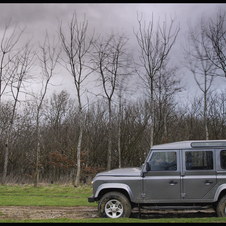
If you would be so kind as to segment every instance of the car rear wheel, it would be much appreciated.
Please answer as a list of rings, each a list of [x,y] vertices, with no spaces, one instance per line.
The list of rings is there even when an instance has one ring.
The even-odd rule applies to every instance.
[[[100,200],[98,205],[98,209],[100,217],[115,218],[125,217],[129,217],[131,213],[131,204],[127,197],[121,193],[119,192],[108,192],[110,193],[106,193]]]
[[[226,217],[226,195],[222,197],[219,201],[216,208],[217,216],[220,217]]]

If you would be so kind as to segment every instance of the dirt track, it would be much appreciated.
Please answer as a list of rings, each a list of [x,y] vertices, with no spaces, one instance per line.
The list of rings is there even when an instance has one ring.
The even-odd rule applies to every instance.
[[[94,218],[98,217],[97,207],[77,206],[79,207],[58,207],[42,206],[44,207],[36,206],[0,206],[0,219],[13,219],[17,220],[30,219],[41,219],[60,218],[81,219]],[[177,211],[169,210],[165,211],[161,210],[162,211],[152,210],[142,210],[140,219],[166,218],[180,218],[184,217],[184,218],[207,217],[216,217],[216,214],[213,209],[207,209],[205,210],[183,210]],[[138,218],[138,209],[134,208],[131,215],[131,218]]]
[[[76,206],[78,207],[63,207],[41,206],[0,206],[0,219],[13,219],[17,220],[30,219],[42,219],[61,218],[80,219],[87,218],[91,218],[98,217],[97,207]]]

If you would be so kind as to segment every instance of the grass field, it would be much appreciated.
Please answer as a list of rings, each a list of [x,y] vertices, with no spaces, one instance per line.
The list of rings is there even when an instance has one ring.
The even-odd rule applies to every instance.
[[[80,186],[76,188],[72,186],[54,185],[40,186],[36,189],[31,185],[5,185],[0,187],[0,206],[52,206],[56,207],[60,206],[64,207],[77,206],[97,206],[97,203],[88,203],[87,198],[92,194],[92,190],[91,186]],[[35,222],[42,223],[40,222],[58,223],[56,222],[63,223],[71,222],[82,223],[226,223],[226,218],[208,217],[202,218],[171,218],[149,219],[124,218],[116,219],[95,218],[79,219],[61,218],[33,220],[29,219],[22,220],[10,219],[0,219],[0,223],[7,222],[22,222],[26,223],[31,222]],[[0,216],[2,214],[0,211]]]
[[[0,205],[3,206],[61,206],[96,206],[96,203],[88,203],[87,198],[92,194],[92,190],[91,186],[83,186],[75,188],[74,186],[52,185],[44,186],[40,186],[35,188],[31,185],[17,185],[9,186],[5,185],[0,187]]]

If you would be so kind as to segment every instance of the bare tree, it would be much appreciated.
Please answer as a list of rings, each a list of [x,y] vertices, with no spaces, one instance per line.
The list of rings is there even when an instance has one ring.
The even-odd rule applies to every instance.
[[[184,48],[185,56],[185,64],[187,68],[191,71],[197,84],[199,88],[203,93],[204,104],[203,113],[204,117],[205,137],[207,141],[209,138],[209,133],[207,121],[207,96],[213,82],[216,69],[216,67],[213,63],[213,54],[211,54],[211,44],[209,39],[207,38],[205,33],[207,28],[206,28],[204,19],[201,19],[199,26],[195,29],[192,28],[191,25],[189,26],[188,43],[188,47]]]
[[[178,68],[176,67],[171,68],[167,67],[166,68],[164,63],[156,76],[156,77],[154,81],[155,92],[154,93],[155,99],[154,97],[155,103],[155,123],[157,126],[155,133],[155,137],[159,137],[160,139],[156,139],[159,143],[163,143],[168,141],[169,137],[168,130],[169,130],[170,118],[171,118],[175,108],[177,104],[175,101],[175,95],[179,93],[182,90],[181,81],[178,77],[177,79],[176,73]]]
[[[105,41],[103,38],[98,40],[95,45],[95,51],[93,59],[94,66],[99,74],[103,90],[108,102],[108,112],[109,116],[108,129],[108,148],[107,169],[109,170],[111,169],[112,143],[112,101],[115,91],[119,84],[119,78],[122,76],[128,75],[128,54],[126,46],[128,39],[125,35],[117,35],[111,34]]]
[[[117,144],[118,148],[119,164],[119,168],[123,167],[122,166],[122,162],[121,143],[122,128],[123,116],[123,110],[126,106],[126,103],[129,98],[131,95],[131,91],[130,82],[131,76],[133,72],[133,67],[130,67],[129,65],[133,65],[134,64],[130,63],[129,64],[127,69],[128,71],[128,75],[126,72],[123,76],[119,76],[118,79],[118,85],[116,88],[116,94],[118,98],[118,132],[117,136],[118,142]],[[128,58],[128,62],[131,62],[129,61],[132,59]]]
[[[36,119],[36,133],[37,137],[36,158],[36,169],[35,174],[34,187],[37,188],[39,178],[40,158],[40,114],[45,96],[47,92],[47,90],[50,80],[53,76],[54,74],[54,70],[58,62],[60,54],[60,49],[57,48],[58,44],[53,41],[55,40],[51,41],[50,40],[47,32],[45,38],[43,45],[39,45],[40,53],[41,51],[40,56],[38,56],[39,61],[42,72],[41,73],[41,80],[42,84],[40,92],[38,97],[36,97],[37,104]]]
[[[24,31],[24,29],[21,30],[17,24],[12,24],[10,19],[9,21],[5,27],[1,41],[0,58],[0,101],[1,103],[1,98],[6,89],[9,84],[10,86],[10,82],[14,74],[17,69],[17,65],[13,66],[12,61],[15,61],[15,57],[21,52],[16,50],[16,45]],[[10,33],[9,29],[10,30],[13,25],[12,31]]]
[[[152,22],[151,20],[146,27],[146,22],[142,23],[142,19],[137,18],[138,22],[139,28],[138,32],[134,32],[135,35],[140,48],[141,53],[140,58],[140,65],[144,70],[144,75],[140,75],[145,84],[150,91],[151,115],[151,126],[150,145],[152,148],[153,144],[154,122],[154,80],[160,69],[167,59],[172,48],[175,42],[180,29],[179,25],[173,30],[175,19],[170,19],[169,29],[167,26],[167,19],[163,23],[161,27],[159,20],[157,23],[156,29],[155,31],[153,15],[152,13]]]
[[[123,86],[121,85],[119,89],[118,97],[119,99],[119,108],[118,113],[119,111],[118,116],[118,147],[119,163],[119,167],[120,169],[122,164],[121,155],[121,132],[122,120],[123,116],[122,105],[122,90]]]
[[[78,142],[77,149],[77,171],[76,180],[71,183],[78,185],[80,180],[81,168],[80,160],[81,150],[83,131],[83,119],[82,114],[83,116],[82,92],[82,86],[84,83],[85,79],[89,76],[92,71],[88,66],[87,60],[91,50],[94,38],[94,33],[89,38],[88,27],[88,21],[84,18],[83,22],[78,22],[76,13],[74,12],[70,23],[69,24],[69,36],[67,39],[66,33],[63,32],[62,25],[60,25],[60,32],[59,32],[62,45],[64,51],[67,56],[63,58],[64,66],[72,76],[74,80],[78,102],[79,120],[79,125],[80,129]]]
[[[65,115],[68,108],[69,100],[70,95],[69,94],[66,90],[62,90],[59,94],[53,93],[51,98],[50,101],[50,105],[46,115],[46,120],[47,118],[50,124],[52,128],[53,126],[53,132],[56,138],[56,142],[59,142],[60,140],[60,133],[59,128],[64,118],[64,114]]]
[[[219,91],[219,90],[211,95],[210,100],[210,106],[208,109],[209,116],[211,120],[210,121],[210,132],[212,137],[210,138],[214,137],[214,139],[225,139],[226,129],[226,91],[225,89]]]
[[[206,37],[208,38],[212,45],[211,44],[212,48],[211,50],[208,45],[206,51],[210,61],[219,69],[223,71],[223,75],[226,79],[226,26],[225,22],[226,18],[226,12],[221,13],[221,10],[218,11],[216,22],[210,19],[209,28],[210,29],[206,29],[205,32]],[[214,54],[213,56],[212,54],[212,50]]]
[[[13,127],[17,104],[19,101],[19,95],[22,91],[22,89],[25,89],[25,84],[24,84],[26,80],[30,79],[30,74],[29,74],[32,69],[34,62],[35,59],[33,50],[30,47],[29,43],[25,46],[24,50],[20,51],[14,59],[10,63],[13,67],[13,71],[10,82],[11,88],[11,92],[13,99],[13,107],[10,121],[10,125],[8,127],[6,141],[5,148],[6,146],[5,153],[4,169],[3,173],[2,184],[4,184],[6,179],[8,162],[9,148],[9,140]]]

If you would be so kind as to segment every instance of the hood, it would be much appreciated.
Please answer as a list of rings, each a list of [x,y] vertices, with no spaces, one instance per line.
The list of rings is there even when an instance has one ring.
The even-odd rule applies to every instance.
[[[108,176],[125,177],[131,177],[140,176],[140,174],[141,168],[139,167],[135,167],[137,168],[124,168],[114,169],[109,171],[105,171],[97,174],[96,177],[101,176]]]

